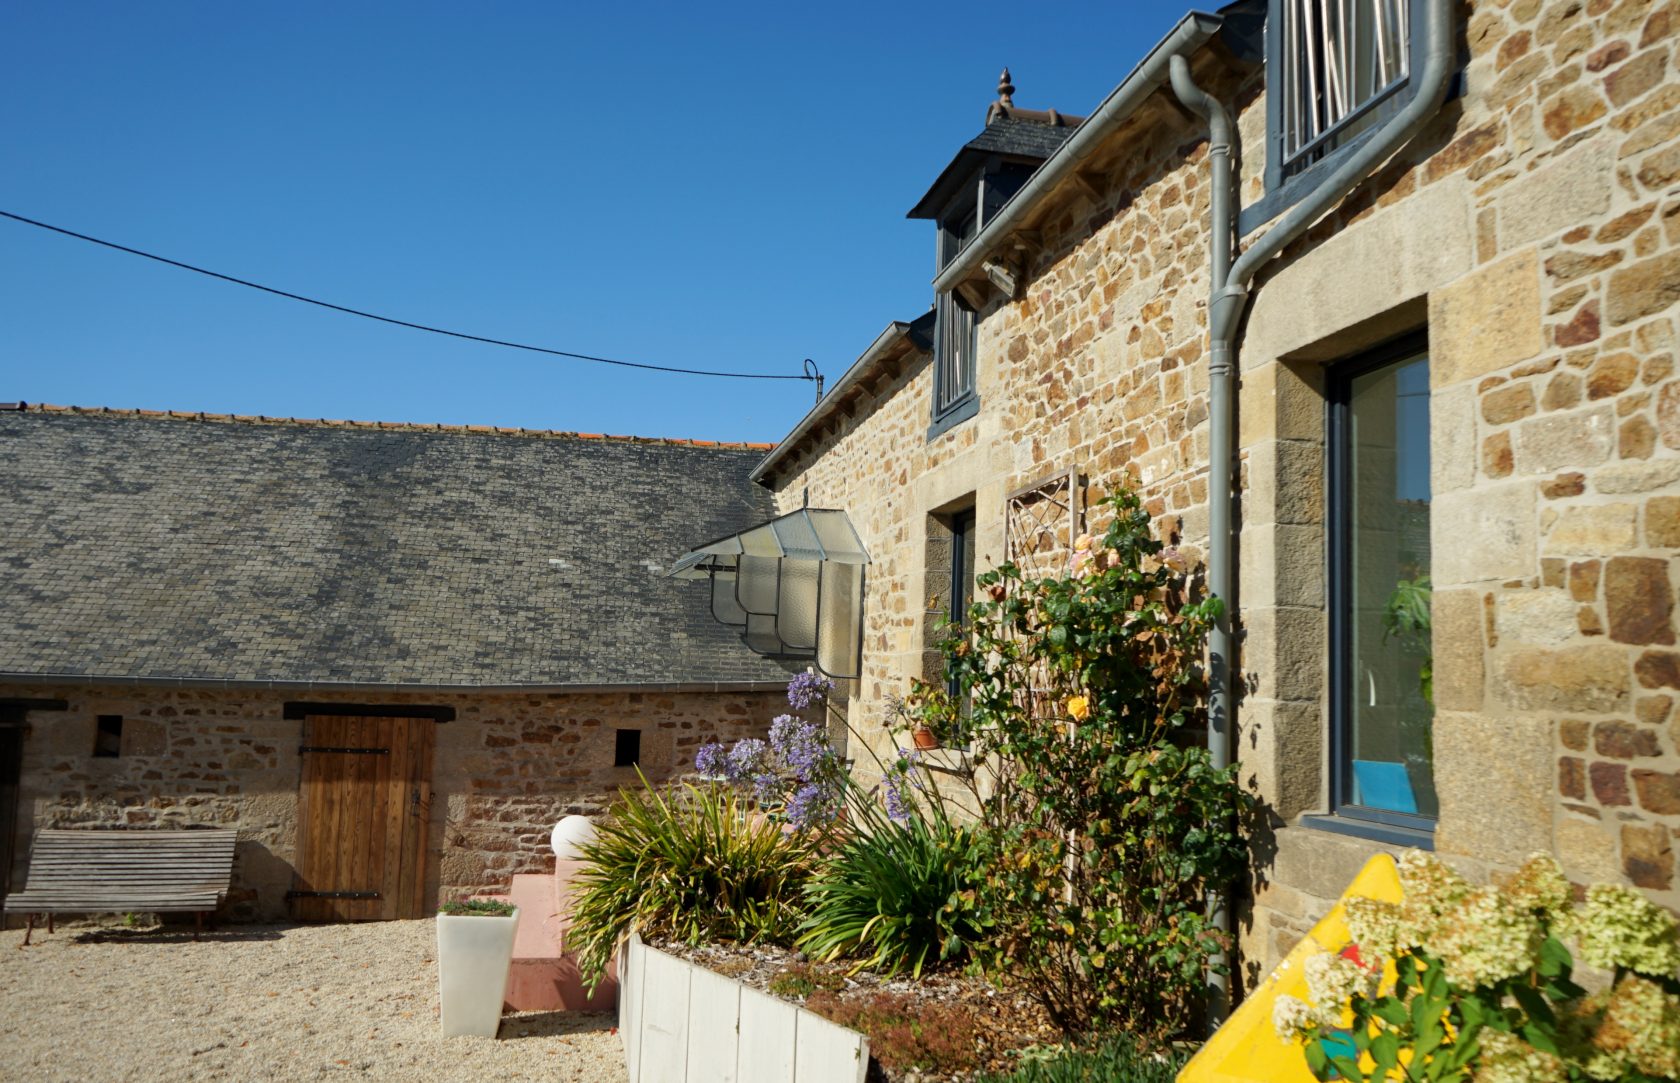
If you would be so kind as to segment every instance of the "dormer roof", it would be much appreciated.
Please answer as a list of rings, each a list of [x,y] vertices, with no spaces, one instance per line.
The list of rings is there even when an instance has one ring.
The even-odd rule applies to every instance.
[[[931,187],[906,216],[912,219],[933,219],[939,216],[960,186],[964,184],[994,156],[1034,164],[1049,158],[1062,144],[1084,118],[1060,113],[1055,110],[1028,110],[1015,107],[1012,102],[1013,88],[1007,67],[1000,78],[998,99],[988,105],[985,126],[979,134],[964,144]]]

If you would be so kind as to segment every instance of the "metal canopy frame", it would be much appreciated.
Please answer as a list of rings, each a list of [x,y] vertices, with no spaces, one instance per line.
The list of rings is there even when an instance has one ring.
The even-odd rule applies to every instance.
[[[776,659],[809,662],[829,677],[852,680],[861,674],[863,594],[870,557],[845,513],[837,509],[802,508],[741,531],[703,544],[674,561],[669,577],[708,580],[711,613],[719,622],[741,629],[741,639],[756,653]]]

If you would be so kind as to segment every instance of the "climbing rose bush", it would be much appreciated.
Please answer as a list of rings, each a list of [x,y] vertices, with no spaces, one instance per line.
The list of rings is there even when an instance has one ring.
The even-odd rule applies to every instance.
[[[1078,537],[1067,574],[1031,580],[1010,563],[978,577],[981,598],[942,644],[946,682],[916,684],[892,728],[925,726],[947,747],[968,747],[967,766],[944,764],[938,783],[966,782],[962,805],[979,810],[982,880],[960,899],[986,936],[974,951],[983,968],[1015,980],[1037,998],[1059,1027],[1072,1036],[1119,1028],[1149,1040],[1180,1032],[1196,1018],[1206,986],[1206,966],[1223,937],[1206,917],[1207,892],[1229,884],[1245,866],[1238,821],[1248,805],[1234,768],[1214,768],[1202,740],[1204,640],[1221,604],[1200,594],[1181,554],[1157,541],[1139,497],[1126,490],[1093,513],[1113,515],[1103,537]],[[906,789],[889,769],[885,790],[897,805]]]
[[[1273,1024],[1284,1040],[1302,1042],[1309,1067],[1321,1080],[1472,1080],[1476,1083],[1655,1083],[1680,1076],[1680,922],[1635,890],[1603,883],[1590,888],[1582,905],[1573,905],[1570,886],[1553,857],[1537,853],[1504,886],[1476,888],[1431,855],[1411,850],[1398,863],[1405,898],[1398,904],[1352,898],[1344,908],[1353,945],[1342,953],[1311,956],[1303,967],[1310,1001],[1283,995],[1275,1002]],[[1610,972],[1609,986],[1591,995],[1573,980],[1574,958],[1564,941],[1573,940],[1582,961]],[[1381,982],[1385,963],[1393,964],[1395,979],[1386,989]]]

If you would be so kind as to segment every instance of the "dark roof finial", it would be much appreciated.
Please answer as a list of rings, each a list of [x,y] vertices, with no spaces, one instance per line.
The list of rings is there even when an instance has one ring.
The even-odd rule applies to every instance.
[[[1012,106],[1012,96],[1015,88],[1011,81],[1010,70],[1005,66],[1000,75],[998,85],[998,103],[1007,107]]]

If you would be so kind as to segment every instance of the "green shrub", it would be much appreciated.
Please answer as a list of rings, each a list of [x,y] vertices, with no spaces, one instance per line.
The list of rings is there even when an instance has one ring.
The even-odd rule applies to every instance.
[[[846,836],[838,848],[826,855],[805,890],[808,914],[798,946],[825,962],[845,955],[859,960],[854,970],[869,968],[891,975],[907,969],[918,977],[927,963],[962,961],[981,933],[969,907],[963,906],[959,894],[971,888],[978,878],[976,838],[972,830],[952,822],[938,807],[897,820],[887,818],[869,800],[851,802],[860,827]]]
[[[1137,1042],[1128,1035],[1120,1034],[1090,1048],[1056,1050],[1044,1055],[1030,1057],[1016,1070],[1004,1074],[982,1073],[974,1083],[1173,1083],[1188,1058],[1182,1054],[1153,1054],[1144,1052]]]
[[[1432,855],[1413,850],[1402,856],[1398,870],[1404,893],[1400,904],[1354,897],[1344,904],[1353,944],[1347,951],[1308,956],[1302,968],[1311,1001],[1282,995],[1274,1006],[1273,1021],[1281,1036],[1302,1046],[1305,1063],[1316,1078],[1359,1082],[1389,1080],[1560,1083],[1589,1080],[1619,1083],[1674,1083],[1680,1069],[1680,921],[1633,888],[1607,884],[1590,886],[1581,905],[1555,857],[1537,853],[1503,884],[1477,888]],[[1573,980],[1575,957],[1564,941],[1573,940],[1582,960],[1610,977],[1609,985],[1591,993]],[[1393,963],[1393,985],[1384,982],[1385,963]]]
[[[643,780],[642,791],[625,790],[594,842],[582,847],[586,865],[575,877],[573,924],[567,943],[577,952],[580,972],[598,982],[619,939],[634,926],[645,936],[668,936],[691,943],[712,940],[787,944],[804,916],[798,901],[814,855],[809,842],[754,812],[733,790],[714,785],[682,787],[669,796],[657,792]]]
[[[1108,503],[1115,515],[1102,541],[1081,536],[1069,574],[1033,580],[1008,563],[978,578],[983,595],[941,647],[956,696],[933,684],[917,684],[903,707],[907,723],[925,725],[938,736],[969,735],[972,766],[962,774],[984,826],[984,880],[962,899],[986,937],[975,952],[983,967],[1028,989],[1067,1036],[1122,1030],[1152,1040],[1181,1031],[1198,1018],[1209,954],[1226,939],[1206,917],[1207,892],[1230,883],[1246,866],[1239,825],[1249,804],[1233,766],[1217,770],[1199,740],[1205,720],[1201,663],[1208,631],[1222,609],[1218,599],[1200,599],[1182,556],[1152,537],[1149,516],[1136,494],[1123,491]]]

